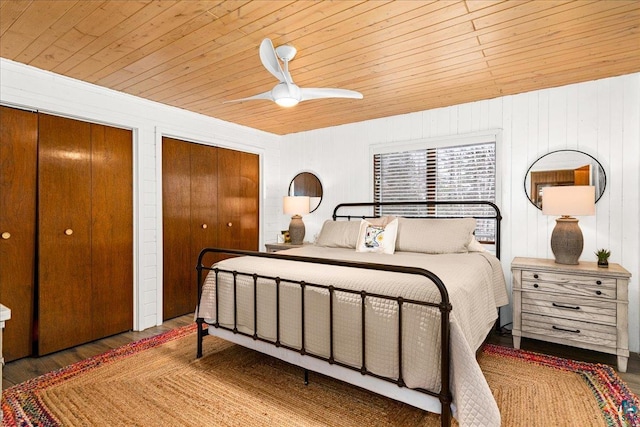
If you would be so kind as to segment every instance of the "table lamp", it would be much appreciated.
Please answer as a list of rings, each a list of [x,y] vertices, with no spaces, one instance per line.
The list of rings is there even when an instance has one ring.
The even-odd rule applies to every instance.
[[[561,217],[556,219],[556,224],[551,237],[551,247],[555,257],[555,262],[559,264],[577,265],[583,249],[583,236],[577,220],[571,216],[580,216],[595,215],[595,186],[550,186],[542,189],[542,212],[546,215],[560,215]]]
[[[292,215],[290,224],[289,225],[289,231],[291,243],[297,245],[302,244],[305,233],[305,226],[302,220],[302,215],[309,213],[310,198],[307,196],[285,196],[283,200],[283,210],[284,214]]]

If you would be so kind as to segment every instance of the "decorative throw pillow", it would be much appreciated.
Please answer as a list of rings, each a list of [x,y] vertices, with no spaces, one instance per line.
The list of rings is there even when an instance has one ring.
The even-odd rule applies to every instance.
[[[386,217],[381,219],[369,220],[361,220],[356,249],[357,252],[371,252],[393,254],[395,250],[395,246],[398,224],[397,217],[389,222],[390,217]]]

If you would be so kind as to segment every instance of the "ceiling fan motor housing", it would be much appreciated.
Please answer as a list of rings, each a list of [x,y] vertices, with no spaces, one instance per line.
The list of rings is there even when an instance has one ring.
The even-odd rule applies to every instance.
[[[275,51],[277,55],[283,62],[287,62],[293,59],[297,53],[297,49],[294,47],[290,45],[282,45],[275,48]]]

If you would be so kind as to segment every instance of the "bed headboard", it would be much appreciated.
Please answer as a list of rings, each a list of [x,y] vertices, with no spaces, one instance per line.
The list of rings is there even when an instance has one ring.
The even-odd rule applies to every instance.
[[[392,215],[410,218],[472,218],[483,221],[489,221],[494,227],[495,243],[495,256],[500,259],[501,223],[502,218],[499,208],[494,203],[486,201],[404,201],[402,202],[377,202],[343,203],[337,205],[334,209],[332,217],[334,221],[338,219],[358,219],[377,218],[387,215]]]

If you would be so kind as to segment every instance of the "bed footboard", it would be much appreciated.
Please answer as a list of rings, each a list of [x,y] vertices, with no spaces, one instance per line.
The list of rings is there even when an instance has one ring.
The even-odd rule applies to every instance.
[[[233,327],[223,326],[219,321],[218,298],[216,285],[216,320],[211,326],[245,336],[255,341],[260,341],[335,365],[396,384],[400,387],[406,386],[402,376],[403,345],[402,340],[402,308],[404,304],[433,307],[440,312],[440,373],[441,383],[439,392],[419,388],[414,390],[435,397],[440,401],[441,411],[441,425],[449,427],[451,420],[451,408],[452,398],[450,384],[450,313],[452,308],[447,290],[440,278],[430,271],[421,268],[356,262],[278,254],[216,248],[206,248],[201,251],[197,262],[198,290],[198,307],[201,306],[203,279],[203,272],[209,271],[218,278],[218,273],[233,274],[234,316]],[[231,271],[202,265],[203,256],[208,253],[267,258],[363,269],[419,275],[429,279],[437,288],[440,294],[440,302],[428,302],[343,288],[315,283],[306,283],[302,281],[289,280],[284,277],[269,277],[250,272]],[[398,308],[398,379],[375,374],[367,369],[366,352],[367,346],[365,330],[366,321],[365,310],[365,301],[368,297],[394,301]],[[257,332],[258,328],[256,310],[258,304],[254,303],[254,322],[253,335],[238,330],[236,293],[237,279],[242,276],[253,280],[253,298],[257,301],[257,284],[259,279],[266,279],[274,281],[276,286],[276,339],[272,341],[259,336]],[[341,292],[358,295],[362,299],[361,335],[362,356],[361,365],[357,367],[337,361],[334,357],[333,347],[334,335],[333,296],[335,292]],[[327,357],[308,351],[305,347],[305,288],[321,289],[329,294],[329,356]],[[279,290],[282,283],[299,286],[301,290],[301,348],[290,347],[280,341]],[[197,339],[197,358],[202,357],[202,340],[209,332],[203,328],[206,321],[198,316],[196,320],[198,326]]]

